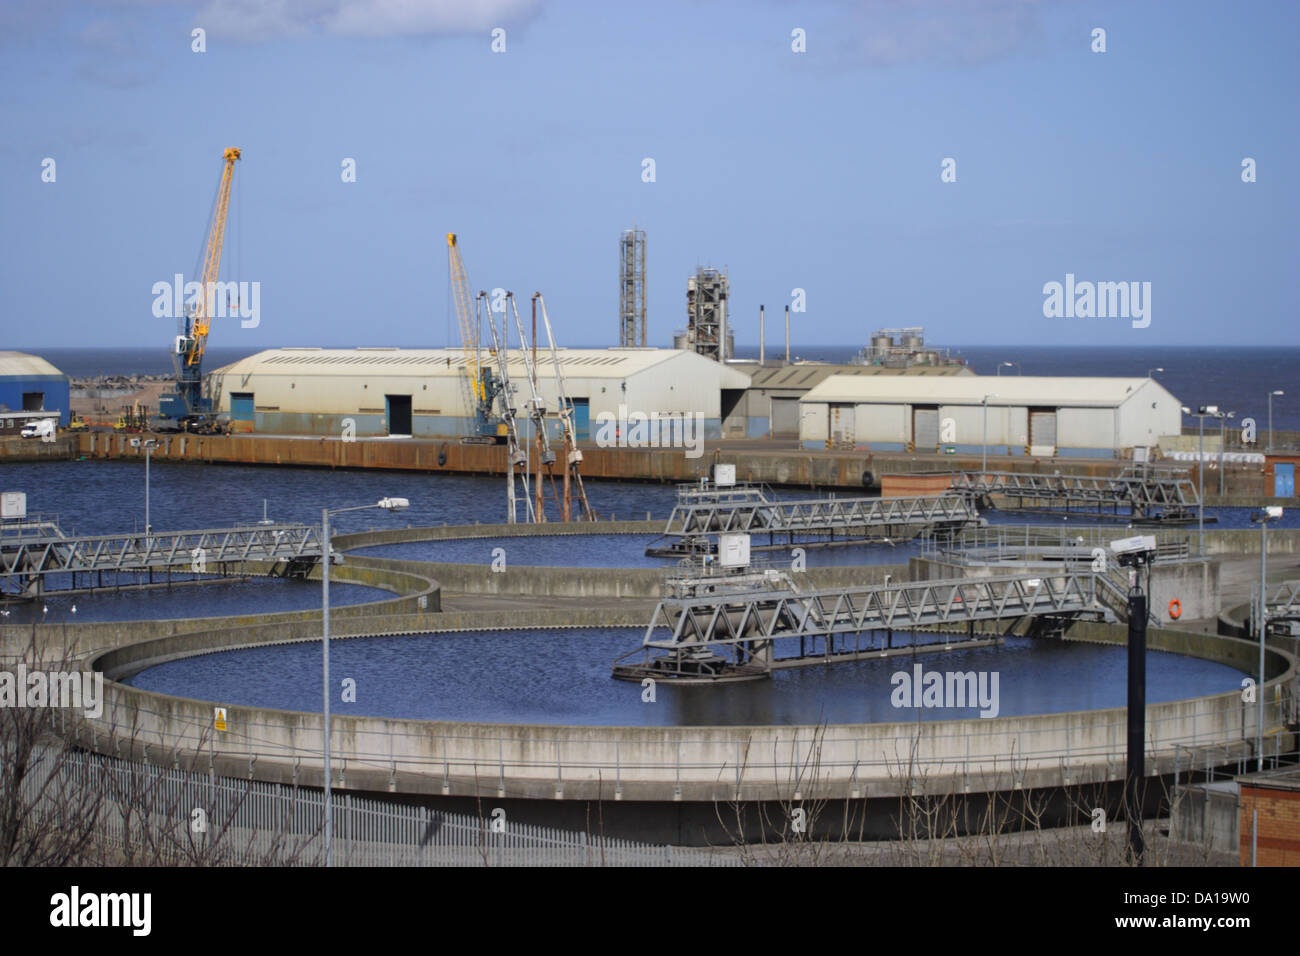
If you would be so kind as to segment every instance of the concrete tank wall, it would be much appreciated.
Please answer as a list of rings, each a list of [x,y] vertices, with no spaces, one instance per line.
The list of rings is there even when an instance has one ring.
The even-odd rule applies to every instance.
[[[1008,718],[813,727],[591,727],[461,723],[354,717],[336,717],[334,736],[340,787],[467,795],[664,800],[799,799],[811,796],[883,796],[919,786],[936,793],[1116,780],[1124,772],[1124,709],[1114,709]],[[137,754],[147,739],[155,750],[189,754],[206,765],[213,703],[153,694],[109,682],[105,717],[79,728],[85,745]],[[258,708],[229,707],[229,729],[212,740],[217,764],[267,779],[319,782],[320,715]],[[1147,716],[1153,773],[1199,765],[1202,751],[1223,755],[1249,752],[1255,711],[1235,693],[1150,705]],[[128,673],[150,662],[215,646],[241,646],[257,640],[256,628],[177,636],[107,652],[97,662],[110,676]],[[1250,642],[1155,628],[1147,632],[1151,646],[1228,661],[1254,656]],[[558,616],[513,612],[463,616],[489,626],[525,627]],[[1289,681],[1295,665],[1292,657],[1271,649],[1270,669]],[[1095,625],[1082,631],[1086,638],[1121,643],[1122,629]],[[137,727],[132,737],[112,728]],[[284,639],[267,628],[265,639]],[[557,612],[572,622],[574,611]]]

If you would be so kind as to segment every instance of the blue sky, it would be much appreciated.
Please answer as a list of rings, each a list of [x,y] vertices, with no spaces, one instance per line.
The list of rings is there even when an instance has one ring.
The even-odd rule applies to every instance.
[[[616,344],[618,234],[634,224],[648,231],[649,344],[665,345],[685,320],[685,281],[699,264],[729,269],[737,341],[756,343],[758,304],[767,304],[769,344],[780,341],[779,314],[796,287],[806,290],[807,311],[794,317],[796,343],[861,345],[876,327],[923,324],[932,344],[1297,345],[1300,100],[1300,5],[1292,3],[1094,3],[1017,0],[780,3],[334,0],[8,1],[0,9],[0,213],[6,345],[165,345],[174,323],[152,316],[152,284],[195,269],[226,145],[242,148],[222,277],[261,282],[260,326],[217,320],[212,346],[447,344],[451,320],[444,233],[457,232],[473,286],[544,292],[563,345]],[[1077,280],[1151,282],[1152,324],[1137,330],[1127,320],[1044,318],[1043,283]],[[206,53],[191,52],[192,28],[206,29]],[[357,182],[340,181],[343,158],[356,159]],[[1257,182],[1241,182],[1242,158],[1256,160]],[[939,180],[944,158],[956,159],[956,183]],[[1091,52],[1093,28],[1106,29],[1106,53]],[[505,29],[506,52],[492,53],[492,28]],[[56,182],[41,182],[44,158],[56,160]],[[793,29],[806,31],[806,53],[791,51]],[[645,157],[655,159],[656,182],[641,181]]]

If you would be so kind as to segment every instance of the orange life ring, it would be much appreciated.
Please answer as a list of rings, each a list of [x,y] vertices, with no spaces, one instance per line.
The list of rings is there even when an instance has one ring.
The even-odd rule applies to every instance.
[[[1168,610],[1170,618],[1177,620],[1181,615],[1181,602],[1176,598],[1170,601]]]

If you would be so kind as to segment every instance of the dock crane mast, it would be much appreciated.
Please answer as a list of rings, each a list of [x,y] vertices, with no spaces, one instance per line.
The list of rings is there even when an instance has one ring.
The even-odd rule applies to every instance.
[[[480,291],[476,300],[476,320],[479,316],[478,310],[481,306],[489,327],[492,340],[492,353],[496,360],[500,385],[497,396],[500,407],[500,416],[506,431],[507,455],[508,507],[507,518],[509,524],[517,523],[516,469],[526,465],[528,456],[520,441],[516,418],[517,410],[513,404],[514,389],[509,379],[507,343],[498,338],[496,324],[486,292]],[[534,520],[533,505],[530,497],[526,471],[522,470],[518,473],[523,485],[526,519],[529,523]],[[507,328],[506,317],[503,312],[502,328],[503,338]]]
[[[553,363],[558,399],[558,416],[560,420],[565,455],[564,490],[562,502],[562,521],[572,520],[572,488],[575,488],[584,520],[595,520],[596,516],[589,504],[582,481],[580,467],[583,457],[577,446],[573,403],[569,400],[564,376],[543,296],[539,291],[532,298],[539,304]]]
[[[218,430],[212,396],[203,395],[202,363],[211,324],[216,284],[219,276],[234,167],[241,155],[240,148],[225,148],[223,155],[223,170],[201,260],[200,289],[199,300],[179,318],[179,333],[175,336],[172,358],[176,374],[176,389],[160,398],[160,417],[176,421],[182,430],[209,434]]]
[[[539,454],[540,464],[545,466],[549,475],[557,454],[551,449],[546,424],[546,407],[539,388],[535,353],[536,343],[536,301],[533,302],[533,327],[532,350],[521,321],[513,293],[507,293],[507,301],[513,316],[519,338],[521,355],[526,372],[529,387],[528,416],[532,423]],[[541,522],[546,521],[543,494],[544,483],[539,469],[535,482],[536,501],[534,521]],[[553,488],[554,480],[551,474]]]
[[[471,302],[470,286],[454,233],[447,233],[451,288],[457,313],[464,356],[465,375],[462,379],[462,387],[467,411],[473,418],[473,433],[461,441],[476,444],[496,444],[505,438],[505,426],[494,422],[493,405],[502,385],[483,358],[477,314]]]

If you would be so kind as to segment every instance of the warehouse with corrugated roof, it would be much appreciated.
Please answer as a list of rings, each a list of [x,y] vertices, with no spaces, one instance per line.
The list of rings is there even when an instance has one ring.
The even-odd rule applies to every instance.
[[[1151,448],[1181,432],[1180,401],[1151,378],[963,376],[940,378],[832,376],[824,380],[801,398],[800,442],[807,448],[843,447],[885,451],[980,453],[986,447],[990,454],[1103,457],[1125,456],[1135,448]]]
[[[833,364],[814,362],[800,362],[778,365],[764,365],[736,362],[731,367],[746,371],[751,377],[750,387],[742,402],[723,423],[727,437],[794,439],[799,437],[799,400],[813,388],[832,375],[862,376],[971,376],[975,373],[966,365],[918,365],[899,367]]]
[[[0,351],[0,417],[6,412],[32,412],[47,411],[63,425],[68,423],[70,404],[70,382],[68,377],[44,358],[16,351]]]
[[[260,352],[211,373],[208,386],[218,408],[230,416],[233,430],[291,434],[341,435],[346,420],[351,418],[356,436],[377,435],[465,436],[474,432],[463,350],[453,349],[360,348],[356,349],[281,348]],[[586,439],[603,413],[625,420],[629,414],[659,415],[704,414],[705,438],[720,438],[722,421],[739,403],[749,383],[749,375],[689,351],[650,348],[556,349],[568,397],[573,401],[579,440]],[[516,348],[508,352],[507,370],[514,392],[512,404],[522,415],[530,396],[525,356]],[[550,349],[539,349],[536,354],[539,391],[546,408],[558,408],[556,373]],[[496,359],[484,355],[496,372]]]

